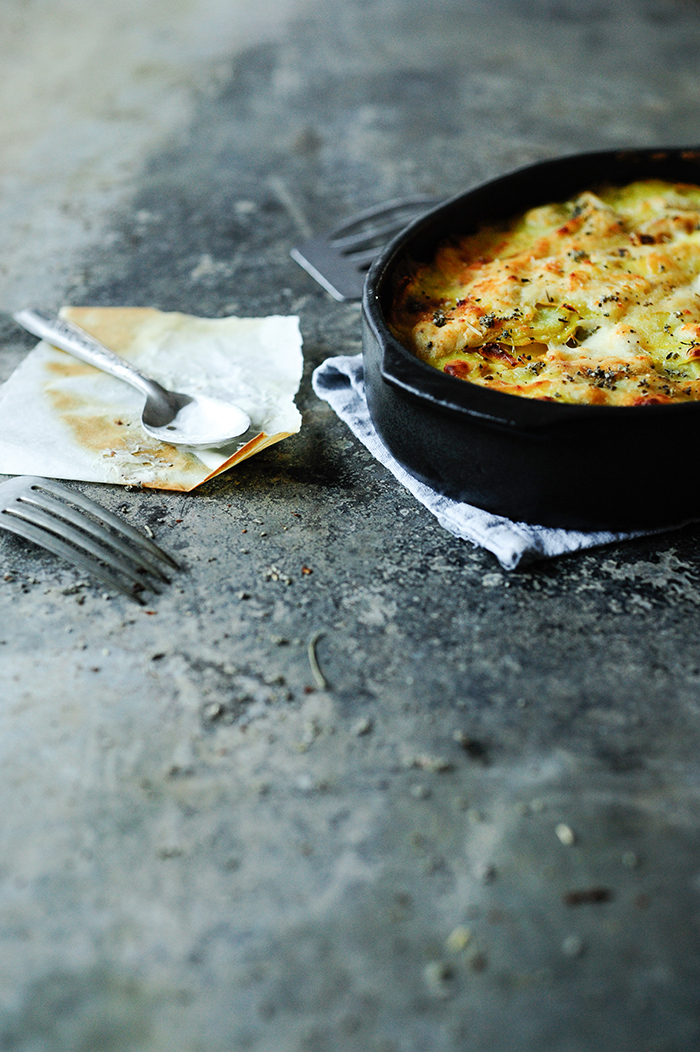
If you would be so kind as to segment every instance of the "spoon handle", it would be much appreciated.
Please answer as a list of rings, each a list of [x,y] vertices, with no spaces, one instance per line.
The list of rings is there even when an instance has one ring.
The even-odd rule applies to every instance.
[[[26,330],[82,360],[109,374],[128,383],[146,395],[160,401],[166,393],[157,382],[147,378],[126,361],[108,349],[82,329],[70,322],[64,320],[50,311],[25,309],[13,314],[14,319]]]

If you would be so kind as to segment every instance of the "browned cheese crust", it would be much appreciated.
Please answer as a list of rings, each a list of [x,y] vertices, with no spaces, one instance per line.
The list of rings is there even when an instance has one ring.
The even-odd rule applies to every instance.
[[[501,226],[484,227],[475,234],[442,243],[430,264],[407,263],[397,281],[389,322],[396,337],[423,360],[454,377],[511,394],[578,404],[637,405],[687,401],[700,399],[700,186],[651,181],[584,192],[568,202],[537,207]]]

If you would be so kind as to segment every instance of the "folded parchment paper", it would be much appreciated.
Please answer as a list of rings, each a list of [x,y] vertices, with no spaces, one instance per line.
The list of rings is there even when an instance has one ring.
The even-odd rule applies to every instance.
[[[301,429],[301,417],[293,401],[302,375],[301,337],[297,317],[207,319],[146,308],[63,307],[60,315],[85,329],[112,350],[167,387],[187,393],[203,393],[231,399],[251,417],[252,428],[229,446],[213,450],[192,450],[165,444],[148,436],[139,426],[144,396],[124,383],[41,341],[0,389],[0,474],[27,474],[188,492],[210,478]]]

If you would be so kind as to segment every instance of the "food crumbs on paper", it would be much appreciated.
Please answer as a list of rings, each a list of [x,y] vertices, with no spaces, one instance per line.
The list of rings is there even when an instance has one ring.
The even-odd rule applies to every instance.
[[[307,652],[310,666],[313,678],[316,685],[319,689],[325,689],[327,684],[319,666],[316,655],[316,646],[318,642],[325,634],[319,631],[314,634],[309,641],[307,648]]]

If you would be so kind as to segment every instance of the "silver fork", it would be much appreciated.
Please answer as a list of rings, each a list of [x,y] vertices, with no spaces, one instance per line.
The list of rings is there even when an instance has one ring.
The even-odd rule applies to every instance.
[[[159,594],[159,589],[154,582],[171,582],[167,571],[180,568],[173,558],[140,532],[80,493],[47,479],[31,476],[21,476],[0,483],[0,527],[31,541],[77,565],[109,587],[144,605],[140,592],[147,588]]]
[[[362,298],[365,274],[374,258],[393,235],[397,234],[412,221],[440,202],[433,197],[414,196],[389,201],[369,209],[345,221],[341,226],[327,234],[317,236],[290,251],[292,258],[301,266],[339,302]]]

